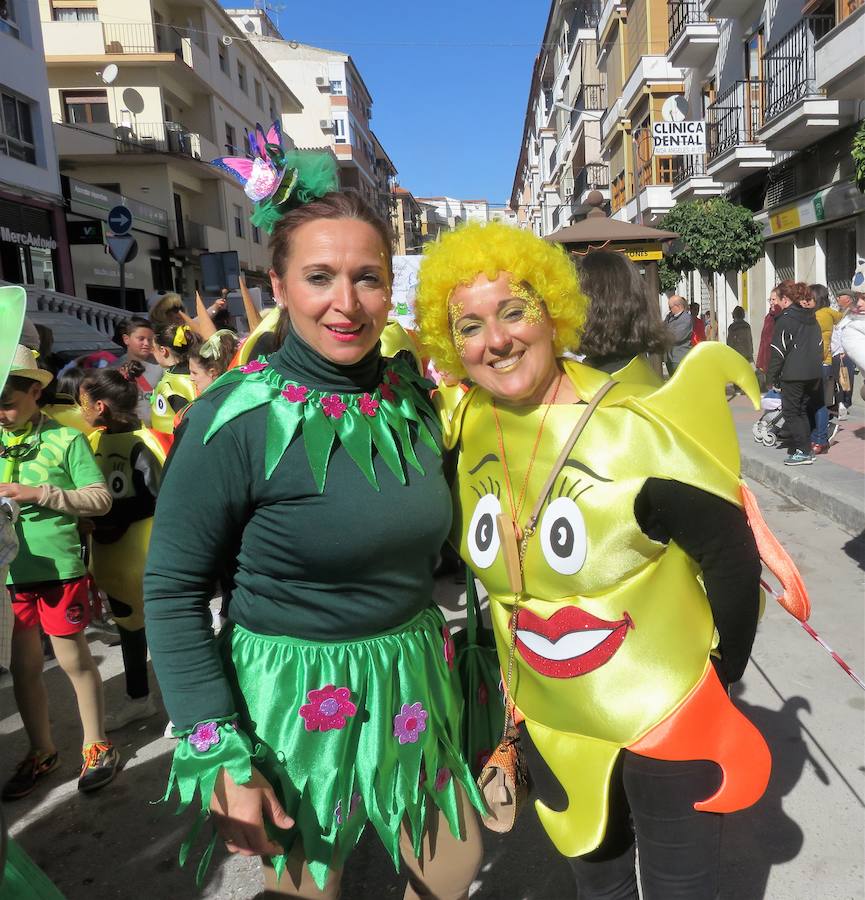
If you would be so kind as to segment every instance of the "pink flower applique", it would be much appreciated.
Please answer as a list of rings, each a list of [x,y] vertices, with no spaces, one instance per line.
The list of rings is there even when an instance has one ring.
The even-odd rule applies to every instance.
[[[447,768],[443,767],[438,769],[434,784],[435,791],[438,792],[442,791],[447,785],[451,778],[451,771]]]
[[[321,399],[321,405],[326,416],[336,419],[340,419],[348,407],[336,393],[332,395]]]
[[[380,403],[373,398],[366,392],[357,403],[362,413],[368,416],[375,416]]]
[[[198,723],[194,730],[188,737],[188,741],[197,751],[202,753],[219,744],[221,739],[217,722]]]
[[[394,737],[398,738],[400,744],[416,743],[420,733],[426,731],[426,721],[428,714],[419,701],[413,704],[403,704],[400,712],[394,718]]]
[[[240,371],[246,374],[256,373],[268,368],[268,363],[257,360],[253,360],[241,367],[240,366]]]
[[[347,718],[354,716],[357,710],[355,704],[350,701],[350,690],[345,687],[336,688],[333,684],[328,684],[321,688],[309,691],[307,697],[310,702],[301,706],[298,714],[304,719],[306,731],[321,731],[340,730],[345,727]]]
[[[395,399],[395,395],[393,391],[389,385],[383,382],[379,387],[379,391],[383,399],[390,401],[392,401]]]
[[[489,697],[489,691],[486,683],[482,681],[478,687],[477,696],[477,700],[480,705],[486,705],[488,701]]]
[[[444,657],[450,670],[453,669],[455,652],[454,642],[448,627],[444,625],[441,630],[444,643],[443,648]]]
[[[288,385],[281,393],[286,400],[296,403],[305,403],[307,399],[308,388],[306,386],[298,385]]]
[[[388,370],[386,373],[386,379],[392,386],[397,387],[401,384],[401,380],[399,375],[393,370]]]

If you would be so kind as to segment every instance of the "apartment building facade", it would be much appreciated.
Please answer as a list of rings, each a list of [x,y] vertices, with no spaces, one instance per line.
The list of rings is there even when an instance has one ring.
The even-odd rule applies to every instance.
[[[275,40],[264,34],[256,45],[283,80],[298,97],[303,107],[303,116],[287,117],[284,124],[290,128],[299,148],[330,148],[338,161],[341,189],[355,189],[387,219],[391,216],[392,194],[383,188],[380,174],[382,154],[376,150],[377,141],[371,127],[373,99],[354,61],[348,54],[289,41]]]
[[[391,220],[394,237],[394,254],[402,256],[419,254],[422,250],[422,217],[423,211],[420,204],[410,191],[403,187],[397,185],[394,189],[395,203]]]
[[[0,280],[70,292],[73,282],[60,178],[55,148],[38,8],[27,0],[1,0],[0,5],[0,56],[4,60],[0,77],[0,237]]]
[[[600,120],[606,107],[606,77],[599,66],[596,29],[600,9],[594,1],[553,0],[545,28],[541,51],[534,64],[524,121],[522,141],[510,201],[520,226],[530,228],[538,235],[547,234],[574,221],[585,213],[584,200],[590,190],[598,189],[609,199],[608,169],[601,155]]]
[[[217,157],[246,154],[245,129],[300,112],[301,104],[250,41],[236,40],[237,27],[216,0],[191,4],[177,0],[81,0],[73,5],[59,0],[38,0],[45,51],[53,126],[61,172],[66,178],[71,220],[103,221],[105,203],[120,197],[133,212],[133,232],[139,244],[138,256],[127,268],[127,292],[131,307],[140,309],[153,290],[177,290],[187,298],[209,286],[201,265],[204,253],[236,253],[236,264],[249,283],[267,288],[267,236],[249,224],[251,204],[237,180],[208,164]],[[117,269],[96,245],[72,246],[77,294],[108,304],[117,304]],[[290,131],[283,138],[291,146]]]

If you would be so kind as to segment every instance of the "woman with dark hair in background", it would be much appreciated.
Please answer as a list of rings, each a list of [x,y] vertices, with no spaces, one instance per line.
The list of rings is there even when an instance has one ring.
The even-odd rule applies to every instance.
[[[811,447],[810,435],[815,423],[816,412],[823,403],[822,365],[823,353],[821,332],[812,307],[814,302],[807,285],[800,282],[783,282],[775,288],[783,311],[776,323],[771,343],[767,379],[768,385],[779,385],[782,393],[782,409],[786,428],[791,435],[791,444],[784,465],[801,465],[812,464],[815,457]]]
[[[669,339],[658,312],[649,299],[644,282],[635,265],[623,253],[607,250],[597,250],[577,258],[580,285],[589,302],[585,327],[579,349],[586,364],[615,376],[616,380],[627,381],[635,380],[660,384],[660,378],[648,363],[651,357],[662,357],[668,347]]]
[[[822,373],[823,403],[815,414],[815,426],[811,433],[811,448],[814,454],[828,453],[831,436],[834,436],[835,428],[830,429],[830,407],[837,415],[837,408],[835,398],[835,385],[833,373],[831,344],[834,327],[843,316],[842,312],[831,309],[828,287],[821,284],[810,284],[809,289],[812,298],[810,308],[815,308],[815,317],[820,327],[823,345]]]

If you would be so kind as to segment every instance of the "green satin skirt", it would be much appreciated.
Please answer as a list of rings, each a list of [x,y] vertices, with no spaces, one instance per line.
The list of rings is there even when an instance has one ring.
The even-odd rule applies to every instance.
[[[273,830],[270,835],[289,852],[299,838],[312,875],[321,888],[330,869],[339,867],[356,844],[367,821],[373,825],[398,869],[400,827],[406,821],[419,857],[426,817],[432,804],[443,812],[455,837],[461,836],[455,785],[458,781],[479,812],[484,804],[460,747],[460,720],[463,704],[459,681],[453,666],[453,645],[440,611],[431,606],[402,627],[370,638],[343,643],[312,642],[290,637],[260,635],[234,624],[220,635],[225,668],[233,688],[240,718],[238,724],[257,747],[255,765],[270,782],[296,826],[288,831]],[[278,875],[284,870],[285,856],[272,858]]]

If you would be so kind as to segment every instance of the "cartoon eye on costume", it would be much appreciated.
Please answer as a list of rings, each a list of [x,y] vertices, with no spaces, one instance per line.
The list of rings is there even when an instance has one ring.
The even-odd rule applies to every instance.
[[[499,499],[493,494],[485,494],[479,501],[475,509],[470,522],[467,537],[467,542],[469,553],[474,564],[478,569],[487,569],[493,564],[499,551],[500,541],[495,518],[501,513],[502,509]]]
[[[108,480],[108,487],[113,497],[119,498],[125,495],[128,487],[128,478],[125,472],[118,470],[112,472]]]
[[[585,562],[587,550],[587,539],[585,521],[576,503],[568,496],[561,496],[551,502],[545,512],[540,525],[540,538],[542,550],[546,561],[555,572],[564,575],[572,575],[578,572]]]
[[[169,412],[169,405],[166,399],[163,395],[159,393],[155,395],[155,400],[154,407],[157,414],[161,416],[166,416]]]

